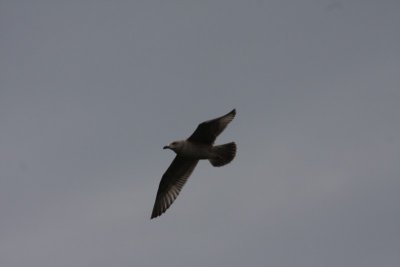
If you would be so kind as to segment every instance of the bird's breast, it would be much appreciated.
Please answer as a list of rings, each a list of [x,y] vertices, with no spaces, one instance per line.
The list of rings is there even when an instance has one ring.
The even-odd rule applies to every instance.
[[[180,154],[185,157],[200,159],[209,159],[211,156],[211,148],[213,147],[209,146],[200,144],[196,144],[189,142],[187,142],[181,151],[181,153]]]

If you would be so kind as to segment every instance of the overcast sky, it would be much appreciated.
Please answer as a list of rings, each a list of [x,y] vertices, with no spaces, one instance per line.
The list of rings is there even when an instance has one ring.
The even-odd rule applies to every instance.
[[[191,266],[354,267],[400,267],[400,0],[379,0],[159,1],[4,1],[0,1],[0,266],[5,267],[28,267]],[[158,219],[149,220],[160,178],[174,157],[173,152],[162,150],[163,146],[174,140],[188,137],[200,122],[225,114],[233,108],[238,109],[236,118],[218,139],[217,143],[236,141],[239,153],[232,163],[221,168],[214,168],[207,162],[201,162],[170,209]]]

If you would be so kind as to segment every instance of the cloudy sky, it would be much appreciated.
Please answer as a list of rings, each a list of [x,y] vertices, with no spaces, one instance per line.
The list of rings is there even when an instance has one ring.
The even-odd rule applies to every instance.
[[[23,267],[194,266],[355,267],[400,267],[400,2],[396,0],[378,0],[160,1],[17,1],[0,1],[0,266],[5,267]],[[152,221],[150,217],[160,178],[174,157],[173,152],[162,150],[162,146],[174,140],[188,137],[200,122],[225,114],[234,107],[238,115],[216,142],[237,141],[238,153],[232,164],[216,169],[207,162],[200,163],[176,201],[165,214]]]

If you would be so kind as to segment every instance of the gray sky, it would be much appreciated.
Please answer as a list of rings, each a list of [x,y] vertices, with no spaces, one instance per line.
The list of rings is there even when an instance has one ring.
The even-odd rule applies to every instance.
[[[0,1],[0,265],[4,267],[83,266],[230,266],[319,267],[324,266],[400,267],[400,2],[396,0],[305,0],[269,1]],[[216,142],[237,141],[239,154],[232,163],[222,168],[214,168],[207,162],[200,163],[172,207],[161,218],[149,220],[160,178],[174,157],[172,152],[161,150],[162,146],[176,139],[189,137],[199,122],[224,114],[237,107],[237,117]]]

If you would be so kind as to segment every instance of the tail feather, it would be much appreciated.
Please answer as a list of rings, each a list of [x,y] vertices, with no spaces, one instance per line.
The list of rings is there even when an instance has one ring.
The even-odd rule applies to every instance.
[[[210,163],[214,166],[217,167],[225,165],[231,162],[234,158],[236,154],[236,144],[233,142],[225,144],[212,147],[212,151],[214,155],[213,157],[209,159]]]

